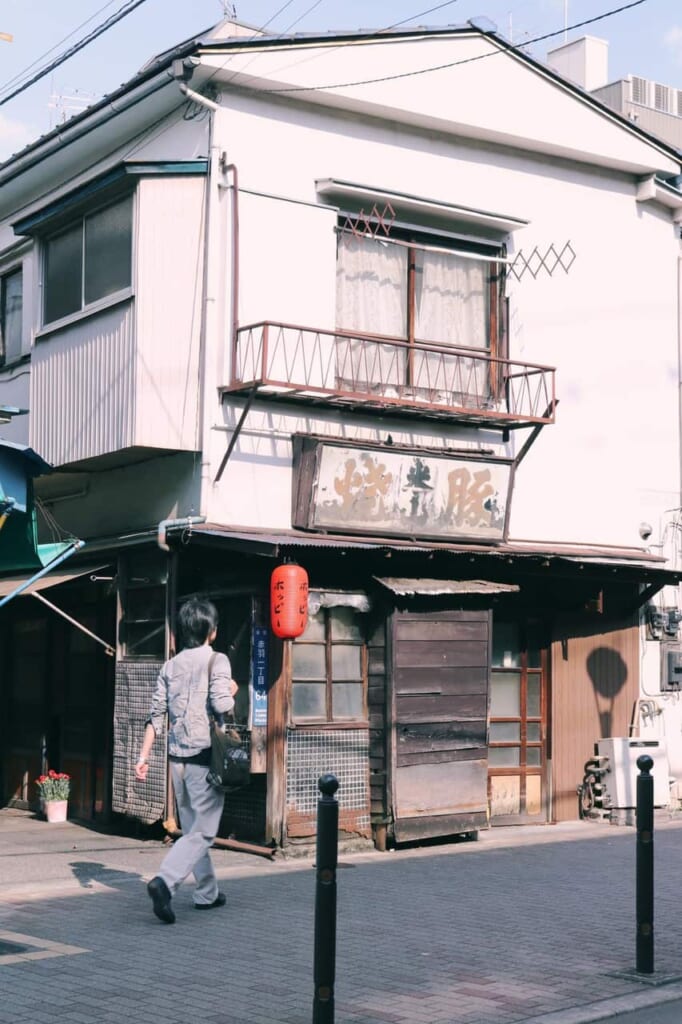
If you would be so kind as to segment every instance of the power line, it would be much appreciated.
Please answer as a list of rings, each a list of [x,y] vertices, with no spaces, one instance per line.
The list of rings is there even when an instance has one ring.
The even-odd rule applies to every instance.
[[[288,87],[262,90],[269,94],[285,94],[344,88],[378,83],[412,77],[436,71],[448,69],[495,56],[504,51],[498,50],[471,57],[425,68],[369,79],[348,82],[323,85]],[[632,0],[634,1],[594,17],[536,37],[524,42],[524,47],[553,38],[567,32],[601,21],[648,2],[648,0]]]
[[[38,57],[29,65],[6,82],[0,86],[0,94],[10,87],[16,82],[20,80],[32,70],[38,63],[46,58],[64,43],[97,17],[103,11],[114,4],[117,0],[109,0],[106,4],[93,13],[92,15],[64,37],[58,42]]]
[[[130,0],[127,3],[82,39],[76,43],[54,61],[44,67],[23,84],[17,87],[7,95],[0,99],[0,106],[4,105],[16,96],[47,75],[102,34],[137,8],[147,1],[145,0]]]

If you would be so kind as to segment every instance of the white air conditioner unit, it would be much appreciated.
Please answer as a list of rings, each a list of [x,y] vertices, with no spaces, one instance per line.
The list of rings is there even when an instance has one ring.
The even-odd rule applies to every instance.
[[[631,76],[631,99],[633,103],[649,106],[649,81],[643,78]]]
[[[602,780],[604,788],[604,805],[616,810],[621,809],[634,809],[636,805],[637,777],[640,773],[636,761],[641,754],[648,754],[654,761],[652,772],[654,783],[654,807],[667,807],[670,800],[670,777],[667,750],[664,742],[657,740],[648,740],[626,737],[613,737],[597,741],[597,754],[608,757],[608,769],[605,773]]]
[[[671,89],[667,86],[658,83],[654,83],[654,105],[656,110],[667,113],[671,111]]]

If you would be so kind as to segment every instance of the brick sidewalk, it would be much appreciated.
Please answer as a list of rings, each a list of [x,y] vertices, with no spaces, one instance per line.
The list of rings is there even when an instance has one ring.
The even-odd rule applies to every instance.
[[[682,851],[682,826],[672,822],[656,831],[656,980],[680,978],[680,982],[650,986],[623,974],[634,967],[634,829],[587,826],[584,840],[579,827],[568,836],[550,828],[508,846],[492,832],[479,842],[393,853],[342,856],[338,879],[338,923],[336,1024],[504,1024],[523,1021],[570,1024],[601,1019],[619,1010],[682,996],[682,930],[675,870]],[[315,878],[310,861],[270,862],[222,851],[213,852],[228,908],[202,915],[193,911],[189,885],[175,898],[176,926],[162,926],[153,916],[142,883],[153,874],[164,853],[161,845],[104,837],[71,826],[55,831],[17,832],[14,845],[0,823],[0,864],[20,856],[24,880],[0,888],[0,942],[3,946],[0,1023],[114,1024],[126,1018],[173,1024],[310,1024],[312,1017],[313,922]],[[35,873],[31,884],[31,867],[53,864],[49,885]]]

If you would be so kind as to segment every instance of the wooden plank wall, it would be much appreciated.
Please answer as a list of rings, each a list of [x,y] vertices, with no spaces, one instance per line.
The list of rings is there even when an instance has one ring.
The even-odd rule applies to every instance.
[[[387,733],[388,725],[386,712],[387,692],[386,649],[386,619],[383,615],[369,630],[368,643],[368,706],[369,728],[371,820],[375,833],[377,845],[383,845],[385,838],[384,830],[388,819],[387,780]]]
[[[578,816],[576,788],[582,779],[584,764],[593,752],[596,740],[610,736],[628,736],[634,708],[639,694],[639,633],[637,615],[580,629],[557,626],[552,644],[552,760],[553,820],[574,820]]]
[[[392,758],[394,831],[397,840],[450,834],[475,828],[487,820],[487,720],[490,630],[490,611],[480,610],[415,611],[395,613],[393,639],[394,753]]]

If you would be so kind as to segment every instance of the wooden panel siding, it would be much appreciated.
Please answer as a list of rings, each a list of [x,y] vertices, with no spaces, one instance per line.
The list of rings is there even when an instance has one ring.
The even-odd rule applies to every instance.
[[[489,671],[490,615],[489,611],[397,611],[393,617],[392,688],[392,800],[395,838],[399,842],[414,838],[452,834],[485,824],[487,815],[487,716]]]
[[[388,820],[387,773],[387,736],[386,705],[387,697],[386,674],[386,622],[383,616],[370,627],[368,638],[368,697],[370,760],[370,805],[371,821],[375,834],[376,845],[380,848],[385,848],[386,836],[386,824]]]
[[[596,740],[609,736],[628,736],[634,708],[639,692],[639,632],[637,616],[625,620],[597,622],[591,627],[576,629],[557,627],[552,645],[552,733],[553,818],[558,821],[575,819],[577,815],[577,801],[576,788],[582,779],[584,763],[593,752]]]

